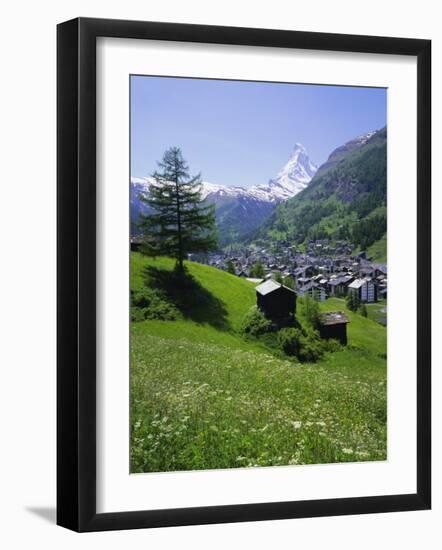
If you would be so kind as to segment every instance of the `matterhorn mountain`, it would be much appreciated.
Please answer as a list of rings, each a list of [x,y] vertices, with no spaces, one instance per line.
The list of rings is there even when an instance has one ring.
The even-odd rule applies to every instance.
[[[203,181],[201,187],[202,198],[207,202],[215,205],[216,218],[219,231],[219,240],[222,245],[240,239],[261,225],[270,215],[277,204],[294,196],[306,188],[316,172],[317,168],[310,160],[307,152],[303,145],[297,143],[288,161],[275,177],[269,180],[268,184],[262,184],[247,188],[239,186],[229,186]],[[136,224],[140,214],[148,214],[149,206],[140,199],[140,194],[147,194],[152,181],[152,177],[131,178],[131,209],[132,233],[138,233]]]
[[[271,179],[267,185],[260,185],[251,189],[267,193],[269,200],[280,201],[293,197],[307,187],[317,170],[317,166],[312,163],[305,148],[302,144],[296,143],[290,159],[280,171],[275,178]]]

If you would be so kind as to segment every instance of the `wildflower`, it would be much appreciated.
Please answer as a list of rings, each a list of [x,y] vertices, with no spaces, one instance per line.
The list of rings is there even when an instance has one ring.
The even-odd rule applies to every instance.
[[[356,454],[357,456],[362,458],[364,457],[368,457],[369,455],[369,453],[365,451],[357,451]]]

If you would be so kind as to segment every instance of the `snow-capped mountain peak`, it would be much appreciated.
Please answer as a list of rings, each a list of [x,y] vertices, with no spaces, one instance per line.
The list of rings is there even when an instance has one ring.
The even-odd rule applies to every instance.
[[[255,189],[265,191],[275,201],[285,200],[295,195],[307,187],[317,170],[317,166],[312,163],[304,146],[300,143],[296,143],[292,153],[288,161],[276,176],[276,177],[270,180],[268,184],[256,186]]]

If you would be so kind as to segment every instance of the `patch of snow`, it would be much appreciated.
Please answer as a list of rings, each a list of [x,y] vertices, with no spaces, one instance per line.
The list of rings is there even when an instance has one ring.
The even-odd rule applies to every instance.
[[[361,145],[363,145],[377,132],[375,131],[370,131],[372,132],[368,132],[357,137],[353,140],[352,141],[357,143]]]

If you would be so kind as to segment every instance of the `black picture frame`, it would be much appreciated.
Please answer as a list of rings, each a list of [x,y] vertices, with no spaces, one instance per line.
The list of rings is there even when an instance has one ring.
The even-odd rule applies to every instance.
[[[431,503],[431,390],[430,353],[431,219],[431,40],[348,35],[150,22],[80,18],[58,24],[57,129],[58,230],[57,297],[58,332],[57,345],[57,524],[79,532],[278,519],[418,510],[430,509]],[[96,37],[108,37],[317,50],[415,56],[417,60],[417,313],[417,451],[417,493],[354,498],[249,504],[108,513],[96,512],[96,259]]]

